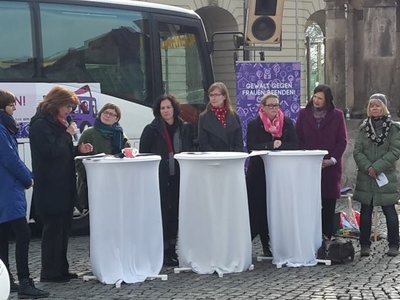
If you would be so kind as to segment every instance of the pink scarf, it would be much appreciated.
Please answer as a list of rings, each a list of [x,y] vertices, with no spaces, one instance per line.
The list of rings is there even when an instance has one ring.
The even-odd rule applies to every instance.
[[[278,112],[275,118],[271,121],[267,116],[264,111],[260,107],[259,114],[259,115],[264,125],[264,127],[265,131],[269,133],[275,138],[280,138],[282,135],[284,116],[283,112],[279,109]]]

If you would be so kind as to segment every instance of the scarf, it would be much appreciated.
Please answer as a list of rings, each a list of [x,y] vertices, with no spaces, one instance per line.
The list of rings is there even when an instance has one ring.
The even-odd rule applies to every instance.
[[[273,120],[271,121],[267,116],[265,112],[260,107],[259,114],[259,115],[263,123],[265,131],[269,133],[275,138],[281,138],[283,129],[284,117],[283,112],[279,109],[277,114]]]
[[[0,110],[0,123],[4,125],[4,127],[12,134],[10,135],[16,136],[17,133],[19,128],[14,118],[3,110]]]
[[[226,128],[226,117],[227,111],[225,107],[218,108],[214,107],[211,106],[211,111],[213,111],[216,117],[220,123],[221,123],[224,128]]]
[[[174,175],[176,174],[175,169],[175,164],[174,153],[179,153],[182,149],[182,145],[180,136],[180,132],[178,122],[177,120],[174,120],[174,123],[171,125],[163,121],[162,122],[164,126],[164,133],[165,141],[167,146],[169,167],[169,173],[170,175]]]
[[[69,126],[68,122],[64,119],[59,117],[56,117],[56,119],[59,125],[64,128],[67,129]]]
[[[324,119],[327,113],[327,110],[323,109],[316,109],[314,106],[313,109],[313,115],[317,123],[317,126],[319,129],[321,121]]]
[[[377,118],[373,118],[369,117],[364,121],[366,133],[367,138],[368,138],[374,143],[378,146],[382,145],[386,139],[389,134],[391,125],[391,121],[390,117],[386,116],[384,116]]]
[[[105,138],[111,139],[112,149],[112,153],[110,154],[118,154],[121,152],[123,145],[123,130],[121,126],[117,123],[115,123],[112,125],[107,125],[101,122],[99,118],[96,118],[94,126]]]

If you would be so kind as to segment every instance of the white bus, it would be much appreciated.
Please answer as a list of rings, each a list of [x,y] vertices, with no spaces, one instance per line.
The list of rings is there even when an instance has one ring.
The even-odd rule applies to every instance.
[[[210,56],[206,46],[207,42],[203,22],[195,12],[177,7],[137,1],[119,0],[0,0],[0,88],[12,91],[18,98],[16,116],[23,128],[18,139],[21,155],[29,166],[30,162],[29,142],[27,135],[29,119],[35,112],[37,104],[54,84],[60,84],[76,92],[80,98],[82,106],[75,111],[77,120],[82,129],[90,124],[97,110],[105,103],[112,102],[119,106],[122,111],[121,125],[131,141],[137,148],[140,135],[145,125],[151,121],[153,117],[151,108],[154,100],[160,95],[166,93],[174,94],[182,105],[182,118],[196,124],[199,112],[204,109],[207,99],[207,88],[214,81]]]

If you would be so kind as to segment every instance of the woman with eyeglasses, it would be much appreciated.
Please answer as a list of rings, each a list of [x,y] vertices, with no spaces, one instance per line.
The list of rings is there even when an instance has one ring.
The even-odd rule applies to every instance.
[[[77,275],[69,272],[69,266],[67,258],[68,239],[71,227],[73,208],[76,202],[76,178],[74,156],[89,153],[93,150],[92,144],[86,143],[73,147],[73,136],[77,130],[76,124],[67,121],[67,117],[79,102],[77,96],[72,92],[60,86],[54,86],[38,105],[37,113],[31,118],[29,133],[32,161],[32,166],[35,183],[33,189],[33,206],[35,214],[42,224],[41,265],[42,263],[40,281],[45,282],[66,282],[77,277]]]
[[[19,157],[16,136],[18,128],[13,116],[16,109],[16,99],[14,95],[8,91],[0,90],[0,176],[1,180],[0,191],[0,258],[4,263],[10,276],[10,292],[18,292],[19,297],[32,298],[44,298],[49,296],[49,293],[36,288],[30,278],[29,265],[28,267],[29,246],[31,234],[29,226],[26,219],[27,207],[25,196],[25,190],[31,187],[34,182],[30,171]],[[15,257],[17,273],[19,284],[16,284],[9,268],[9,241],[12,231],[15,236]]]
[[[162,95],[155,102],[153,108],[154,120],[145,127],[140,138],[140,153],[153,153],[161,156],[159,168],[159,183],[163,229],[164,249],[164,265],[169,266],[178,266],[178,258],[176,252],[176,246],[178,227],[179,189],[180,177],[179,163],[174,159],[174,154],[186,151],[192,151],[192,139],[190,124],[185,124],[179,117],[180,109],[179,104],[175,97],[171,95]]]
[[[297,138],[294,125],[290,118],[286,117],[281,110],[278,96],[274,94],[265,94],[260,101],[259,115],[248,123],[247,134],[247,145],[248,151],[257,150],[292,150],[297,149]],[[246,176],[246,181],[247,185],[251,234],[253,240],[259,234],[262,245],[264,256],[271,257],[272,255],[269,244],[269,236],[267,218],[265,173],[263,160],[258,156],[254,156],[250,158]]]
[[[232,108],[228,90],[225,84],[221,82],[215,82],[208,89],[209,102],[207,105],[205,110],[200,114],[198,126],[198,135],[199,151],[235,151],[239,152],[243,151],[243,143],[241,123],[238,115]]]
[[[303,150],[327,150],[328,154],[323,158],[322,165],[321,197],[322,207],[322,233],[329,239],[334,235],[334,220],[336,201],[340,196],[342,168],[342,157],[347,145],[347,135],[345,122],[343,112],[334,106],[332,92],[329,86],[320,84],[314,90],[314,94],[304,109],[300,111],[296,124],[296,129],[299,141],[299,147]]]
[[[78,145],[89,143],[93,146],[93,150],[88,154],[92,155],[100,153],[111,154],[120,154],[122,149],[130,146],[128,139],[124,134],[122,128],[119,124],[121,117],[121,109],[116,105],[111,103],[107,103],[99,111],[93,127],[84,130],[78,142]],[[85,168],[81,160],[76,160],[76,168],[78,175],[77,187],[78,197],[78,209],[81,211],[88,208],[88,193],[87,180]]]

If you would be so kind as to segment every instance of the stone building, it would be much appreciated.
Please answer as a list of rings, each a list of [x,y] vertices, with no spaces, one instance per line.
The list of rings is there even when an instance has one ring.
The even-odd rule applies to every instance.
[[[395,118],[400,107],[397,98],[400,88],[398,81],[400,69],[400,61],[398,57],[399,46],[397,39],[400,23],[397,19],[399,12],[396,5],[397,0],[285,0],[282,25],[282,51],[264,51],[265,61],[300,61],[302,66],[302,104],[305,104],[310,95],[310,63],[307,58],[306,29],[313,22],[320,26],[325,37],[326,50],[324,63],[319,64],[319,72],[325,74],[320,81],[332,86],[337,104],[341,109],[349,111],[354,118],[360,118],[364,112],[367,96],[375,92],[383,92],[389,96],[389,108]],[[194,10],[202,17],[209,39],[212,38],[213,33],[221,31],[235,31],[244,32],[245,18],[245,13],[247,6],[247,0],[178,0],[174,1],[166,0],[149,0],[153,2],[174,5]],[[226,82],[233,96],[235,95],[235,64],[233,51],[214,51],[213,56],[215,79]],[[233,49],[232,36],[227,35],[215,36],[216,49]],[[250,51],[249,60],[260,60],[260,51]],[[239,59],[242,57],[239,51]]]
[[[302,68],[302,102],[305,103],[308,97],[307,88],[307,66],[305,36],[305,30],[309,23],[313,21],[318,23],[323,29],[325,20],[325,9],[326,3],[322,0],[285,0],[282,25],[282,51],[264,51],[265,60],[269,61],[288,62],[297,61],[301,62]],[[194,10],[202,17],[207,33],[209,40],[212,38],[213,33],[223,31],[235,31],[244,32],[245,17],[245,13],[247,6],[247,0],[150,0],[146,2],[155,2],[165,4],[174,5]],[[212,54],[215,76],[216,80],[225,82],[230,90],[230,95],[235,96],[235,68],[234,51],[221,51],[217,50]],[[217,35],[215,38],[215,49],[233,49],[233,35]],[[260,51],[250,51],[249,56],[249,60],[260,60]],[[239,50],[239,61],[242,57],[242,53]]]
[[[326,46],[327,50],[326,57],[326,66],[327,82],[332,86],[340,107],[349,109],[353,117],[360,118],[365,109],[366,100],[371,93],[380,92],[388,95],[389,101],[388,105],[393,117],[397,117],[399,108],[398,96],[400,91],[399,78],[399,46],[398,40],[400,24],[398,19],[399,13],[395,0],[326,0]]]
[[[355,182],[356,168],[352,155],[355,137],[361,120],[364,116],[368,96],[380,91],[389,97],[389,109],[394,119],[398,118],[399,110],[400,78],[400,45],[397,41],[400,29],[400,15],[396,0],[285,0],[282,24],[282,51],[264,51],[265,60],[282,62],[299,61],[302,67],[301,104],[305,104],[313,87],[311,83],[310,43],[307,43],[306,34],[307,28],[313,23],[318,24],[323,34],[322,55],[318,56],[317,67],[320,75],[319,82],[329,84],[333,90],[336,105],[348,114],[347,124],[349,140],[344,159],[344,171],[342,181],[343,186],[353,186]],[[149,0],[153,2],[175,5],[194,10],[202,17],[209,39],[218,31],[244,31],[247,0],[174,0]],[[234,51],[214,51],[213,56],[214,71],[216,80],[225,82],[229,88],[231,95],[235,96],[235,70]],[[233,49],[232,36],[216,36],[216,49]],[[260,51],[250,51],[249,60],[260,60]]]

